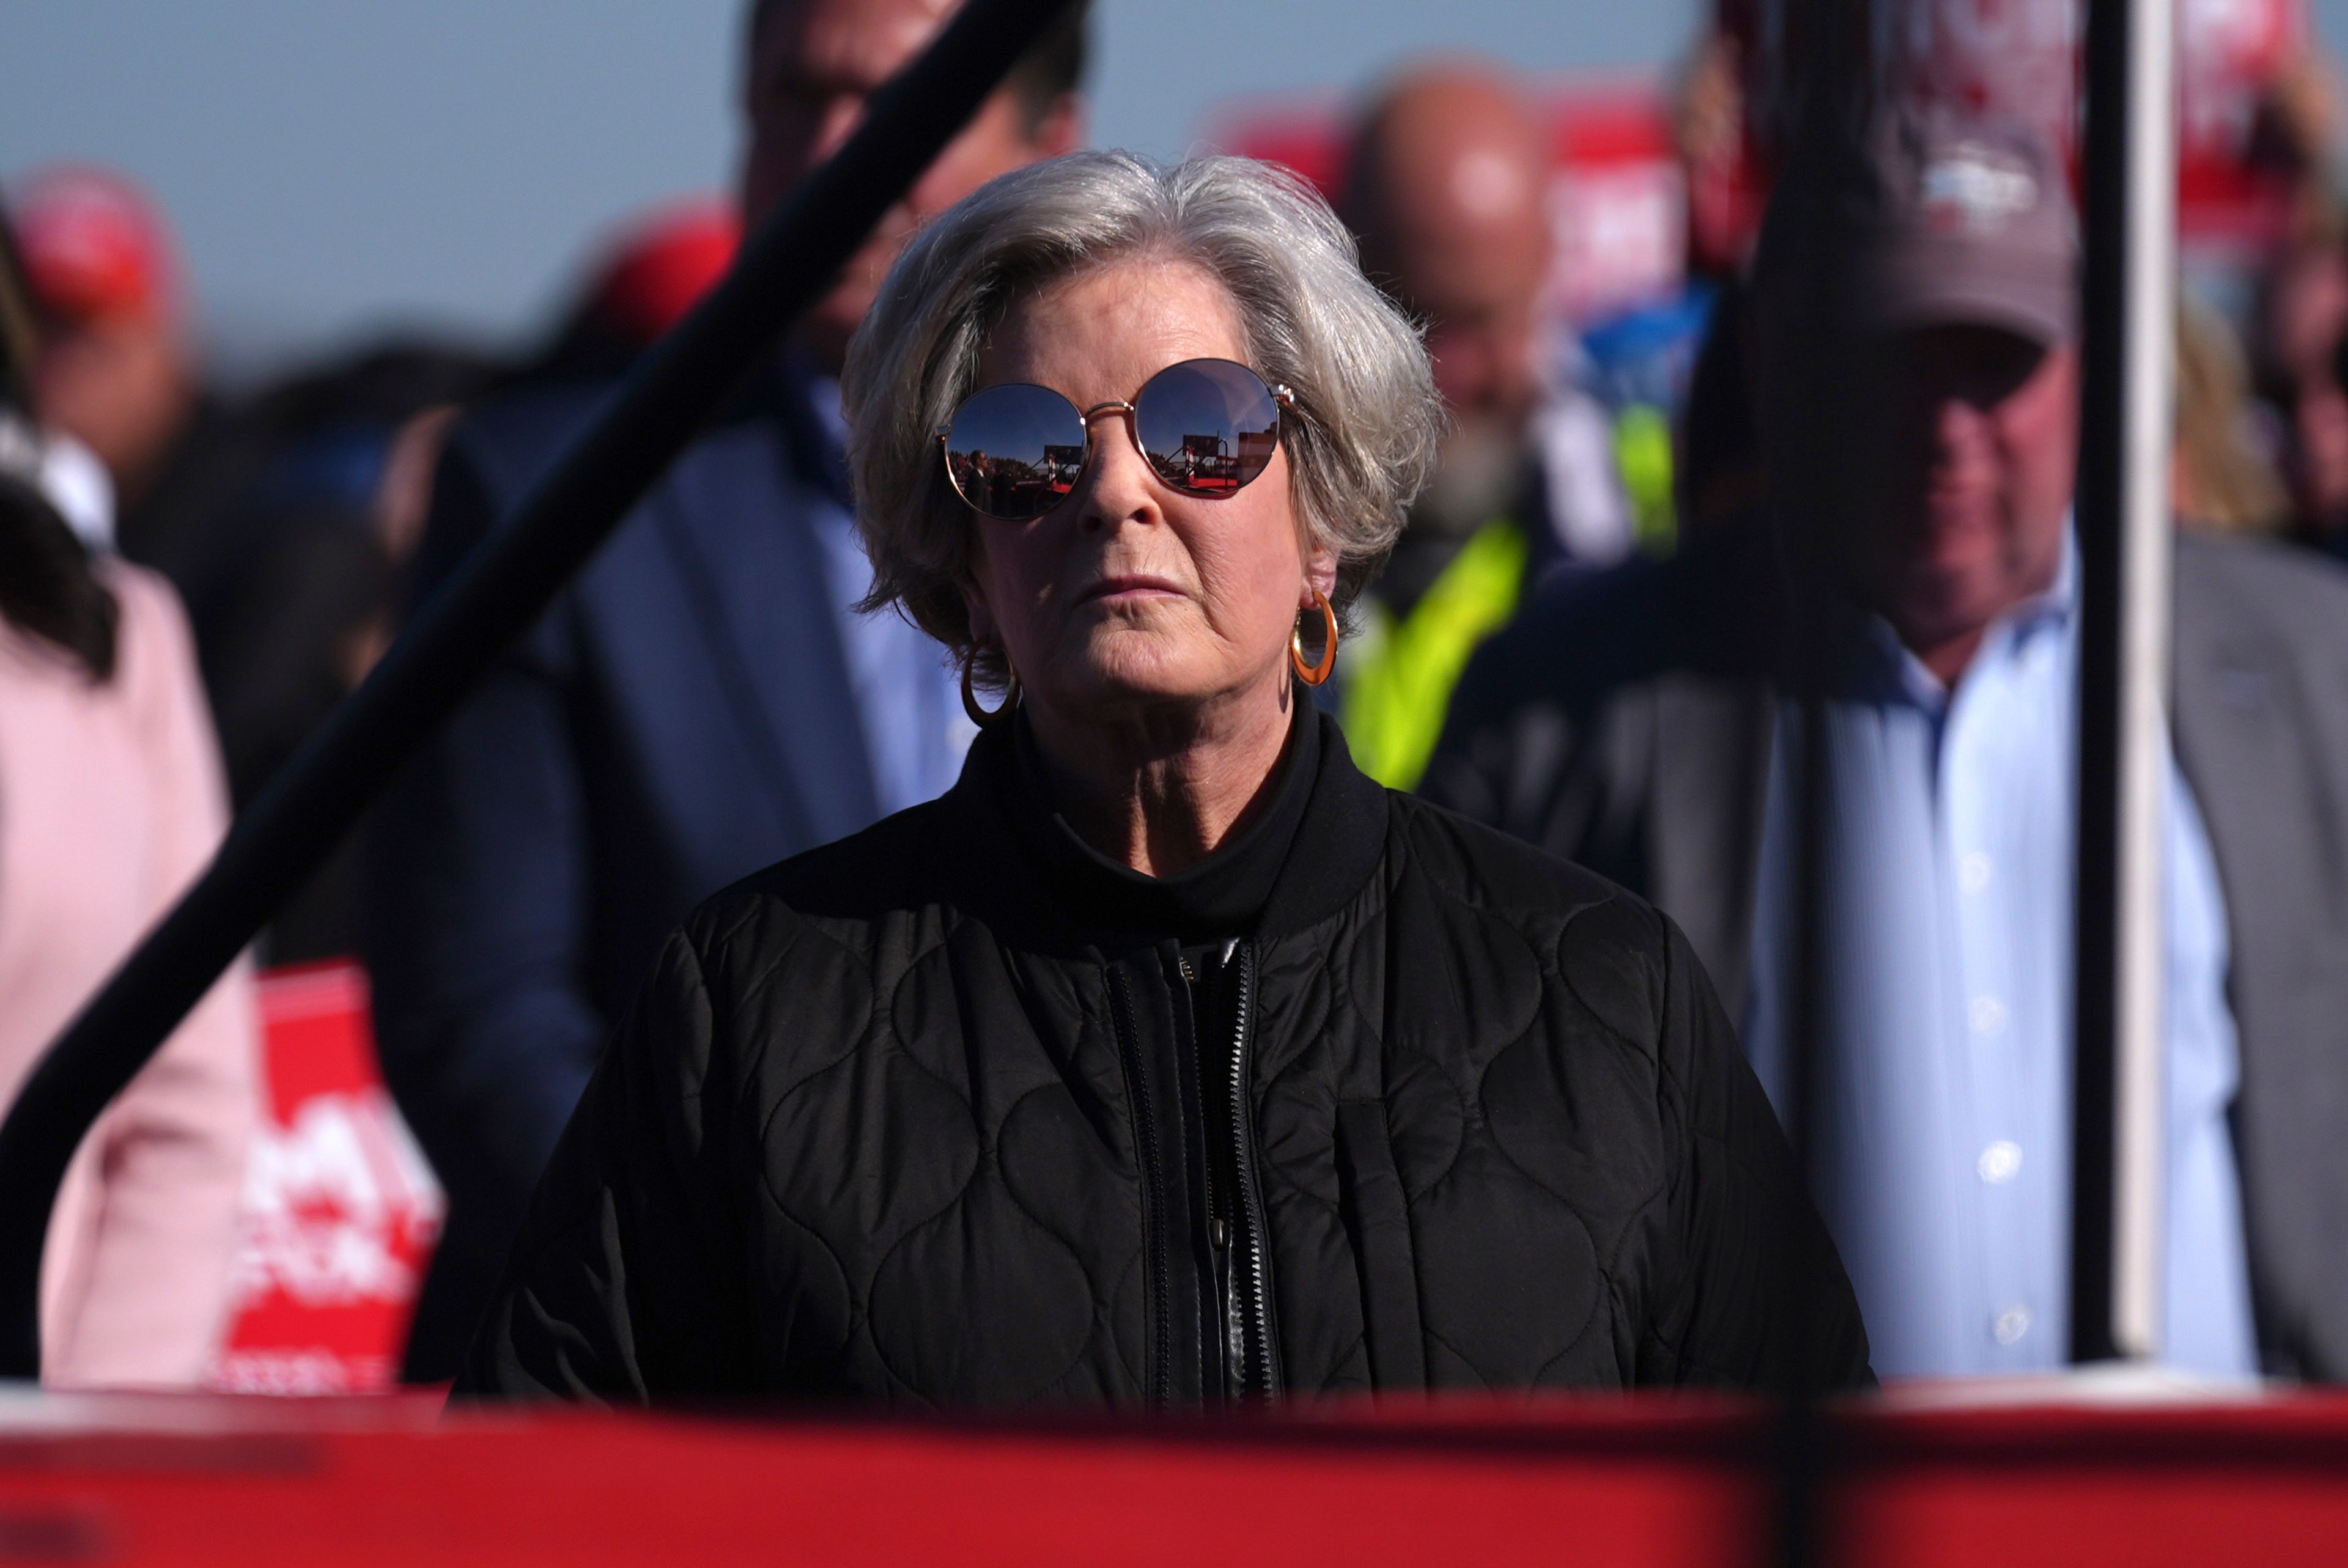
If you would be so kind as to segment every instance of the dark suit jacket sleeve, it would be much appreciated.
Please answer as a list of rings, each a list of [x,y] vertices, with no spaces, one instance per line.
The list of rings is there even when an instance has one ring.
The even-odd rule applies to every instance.
[[[1540,824],[1528,821],[1519,806],[1525,794],[1520,776],[1527,767],[1525,738],[1516,733],[1520,716],[1513,710],[1524,697],[1509,676],[1528,638],[1513,626],[1487,641],[1472,659],[1454,691],[1438,743],[1416,792],[1435,803],[1530,842],[1540,843]],[[1557,754],[1544,759],[1555,767],[1567,751],[1564,735],[1554,736]]]
[[[1612,671],[1586,671],[1587,659],[1564,660],[1560,653],[1615,634],[1583,617],[1584,585],[1560,581],[1529,600],[1513,622],[1478,649],[1454,692],[1443,732],[1416,792],[1426,799],[1651,894],[1612,841],[1620,830],[1601,819],[1601,804],[1585,779],[1591,718],[1615,683]],[[1608,647],[1599,652],[1612,658],[1622,650]]]
[[[1666,1123],[1673,1124],[1684,1160],[1667,1200],[1684,1273],[1659,1315],[1656,1337],[1665,1365],[1658,1380],[1766,1389],[1843,1389],[1872,1384],[1866,1337],[1853,1291],[1832,1242],[1800,1184],[1793,1159],[1774,1113],[1687,938],[1668,918],[1662,1056]]]
[[[468,1311],[486,1286],[610,1028],[583,989],[590,879],[582,784],[569,717],[572,657],[561,600],[400,774],[371,824],[368,929],[378,1047],[387,1083],[452,1195],[448,1247],[477,1247],[484,1256],[447,1262],[475,1274]],[[419,599],[428,595],[496,521],[498,502],[463,450],[461,429],[442,464],[420,563]],[[469,1325],[452,1327],[451,1358]]]
[[[750,1367],[747,1295],[734,1263],[742,1249],[730,1242],[736,1204],[723,1130],[731,1123],[722,1074],[711,1072],[714,1009],[695,944],[682,932],[670,938],[625,1026],[600,1064],[554,1153],[455,1390],[460,1396],[635,1403],[718,1395],[742,1388]]]

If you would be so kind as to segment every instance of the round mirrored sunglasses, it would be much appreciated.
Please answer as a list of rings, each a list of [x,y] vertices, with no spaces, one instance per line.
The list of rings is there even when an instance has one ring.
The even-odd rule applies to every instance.
[[[1213,497],[1233,494],[1264,471],[1279,441],[1281,411],[1295,405],[1287,386],[1268,384],[1246,364],[1205,357],[1170,364],[1151,376],[1129,402],[1105,403],[1081,411],[1061,393],[1032,383],[1007,383],[979,389],[963,401],[946,427],[936,432],[951,484],[975,510],[1004,522],[1025,522],[1047,513],[1076,487],[1087,459],[1092,422],[1106,415],[1124,415],[1136,446],[1160,481],[1184,495]]]

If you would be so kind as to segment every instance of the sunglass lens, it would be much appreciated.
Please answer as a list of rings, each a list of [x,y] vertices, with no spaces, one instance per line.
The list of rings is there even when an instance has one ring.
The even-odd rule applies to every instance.
[[[1135,430],[1144,453],[1159,476],[1169,486],[1190,494],[1216,497],[1234,492],[1262,473],[1278,444],[1280,408],[1263,381],[1248,366],[1220,359],[1199,359],[1171,364],[1153,376],[1136,398]]]
[[[963,401],[948,429],[945,452],[949,475],[958,493],[974,508],[1004,521],[1025,521],[1044,515],[1073,489],[1082,473],[1086,436],[1079,412],[1061,395],[1033,384],[1004,384],[983,389]]]

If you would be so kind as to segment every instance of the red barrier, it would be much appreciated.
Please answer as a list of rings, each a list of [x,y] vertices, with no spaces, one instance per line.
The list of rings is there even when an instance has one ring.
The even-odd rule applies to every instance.
[[[1766,1412],[1717,1399],[1585,1399],[1333,1406],[1249,1420],[959,1425],[617,1417],[572,1410],[440,1413],[437,1397],[282,1399],[20,1395],[0,1397],[0,1561],[226,1563],[852,1563],[1269,1565],[1562,1562],[1679,1568],[1760,1562]],[[1832,1496],[1838,1561],[1847,1564],[2316,1563],[2348,1563],[2348,1397],[2309,1395],[2128,1409],[2056,1403],[1984,1404],[1994,1393],[1919,1391],[1842,1413],[1833,1426],[1844,1465]],[[273,1393],[386,1387],[438,1214],[438,1198],[376,1077],[363,975],[345,965],[271,975],[263,983],[273,1115],[250,1184],[239,1317],[215,1378]]]
[[[0,1557],[180,1563],[894,1563],[1179,1565],[1540,1563],[1678,1565],[1754,1563],[1766,1483],[1753,1463],[1767,1430],[1766,1412],[1725,1402],[1663,1399],[1450,1400],[1413,1412],[1342,1410],[1246,1422],[973,1427],[626,1418],[581,1412],[459,1414],[436,1425],[431,1406],[411,1401],[32,1399],[0,1406]],[[2307,1397],[2269,1402],[2123,1410],[2056,1407],[1847,1413],[1833,1427],[1849,1465],[1833,1495],[1839,1562],[1873,1564],[2317,1563],[2348,1559],[2348,1399]]]

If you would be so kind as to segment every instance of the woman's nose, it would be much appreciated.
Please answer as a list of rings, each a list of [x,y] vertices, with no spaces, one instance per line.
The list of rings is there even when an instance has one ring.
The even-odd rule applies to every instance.
[[[1093,458],[1082,520],[1087,528],[1111,528],[1128,519],[1149,523],[1159,518],[1159,500],[1154,477],[1135,441],[1128,412],[1107,412],[1096,417],[1090,425]]]

